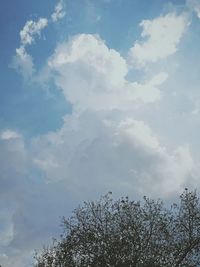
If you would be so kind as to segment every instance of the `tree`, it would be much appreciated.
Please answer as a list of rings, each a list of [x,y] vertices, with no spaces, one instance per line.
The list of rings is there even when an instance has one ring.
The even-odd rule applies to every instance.
[[[141,201],[130,201],[128,197],[113,201],[111,192],[96,202],[86,202],[81,206],[74,210],[73,215],[68,219],[63,218],[63,225],[64,233],[61,237],[60,241],[55,241],[51,247],[44,249],[41,255],[36,255],[36,267],[138,267],[192,267],[199,266],[200,262],[200,204],[196,191],[190,192],[186,189],[181,195],[179,204],[173,204],[170,208],[166,208],[161,200],[152,200],[146,197]]]

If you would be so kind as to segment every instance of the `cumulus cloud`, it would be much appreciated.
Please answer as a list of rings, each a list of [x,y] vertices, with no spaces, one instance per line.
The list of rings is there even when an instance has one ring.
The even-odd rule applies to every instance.
[[[160,142],[159,138],[146,122],[134,119],[135,107],[140,100],[144,104],[158,102],[161,97],[160,87],[168,77],[167,73],[159,72],[149,79],[141,83],[129,81],[127,77],[128,69],[127,61],[115,50],[108,48],[103,40],[98,36],[87,34],[80,34],[66,42],[59,45],[52,56],[48,61],[48,67],[54,78],[56,85],[62,90],[65,97],[73,106],[72,114],[67,115],[63,127],[58,131],[36,138],[32,144],[34,155],[34,163],[45,175],[48,182],[66,181],[68,187],[73,191],[85,188],[83,192],[94,191],[96,187],[103,192],[109,190],[120,191],[121,189],[144,193],[155,194],[162,190],[164,196],[179,190],[188,182],[188,177],[194,177],[196,167],[189,148],[185,145],[169,150]],[[90,184],[89,189],[84,186]]]
[[[75,109],[80,110],[91,109],[95,110],[104,109],[114,109],[118,108],[123,109],[127,109],[128,106],[132,106],[134,101],[139,100],[147,103],[157,101],[160,97],[160,92],[159,87],[164,83],[167,78],[167,74],[163,72],[155,75],[151,80],[141,83],[128,81],[126,77],[128,73],[128,68],[127,63],[123,57],[116,50],[108,48],[102,39],[98,36],[87,34],[80,34],[73,38],[68,42],[58,45],[53,56],[48,60],[48,67],[59,74],[55,80],[57,86],[62,89],[66,99],[72,103]]]
[[[173,150],[169,150],[160,142],[158,137],[152,129],[142,121],[135,120],[131,118],[125,118],[123,121],[105,120],[105,114],[101,117],[99,113],[87,112],[78,116],[74,116],[67,119],[62,129],[56,133],[52,133],[37,139],[34,143],[35,153],[35,163],[44,173],[48,181],[54,183],[60,179],[65,181],[69,189],[82,195],[89,194],[93,191],[104,192],[111,190],[115,192],[126,192],[134,194],[145,194],[158,196],[161,191],[163,196],[167,196],[175,192],[180,192],[188,182],[188,179],[194,179],[197,169],[196,165],[187,146],[179,147]]]
[[[142,84],[135,82],[129,82],[126,78],[128,70],[127,64],[125,60],[117,51],[108,48],[99,36],[91,35],[81,34],[58,46],[53,56],[49,59],[48,64],[50,71],[56,72],[55,81],[58,87],[62,89],[65,97],[73,106],[73,114],[66,117],[66,123],[60,131],[40,138],[34,142],[38,152],[34,159],[35,165],[45,173],[47,181],[68,180],[78,180],[76,184],[82,185],[86,182],[85,179],[92,179],[93,176],[99,175],[99,183],[104,184],[101,179],[108,179],[108,183],[113,183],[116,178],[120,184],[120,177],[117,178],[117,174],[113,168],[114,164],[119,165],[117,158],[112,161],[112,157],[119,152],[112,149],[113,144],[108,145],[109,141],[108,137],[114,134],[107,129],[104,123],[107,117],[112,116],[112,110],[118,109],[121,112],[131,109],[132,111],[138,100],[147,103],[151,103],[159,100],[161,96],[159,87],[167,78],[167,73],[161,73],[157,74],[148,81],[146,81]],[[102,139],[105,133],[105,140],[102,140],[102,148],[111,150],[107,154],[111,158],[106,160],[111,162],[111,169],[101,165],[105,163],[103,153],[98,159],[98,146],[91,153],[95,153],[97,158],[91,163],[90,154],[84,158],[87,165],[82,164],[82,159],[79,159],[80,148],[86,144],[93,150],[93,142],[98,144],[98,138]],[[83,166],[84,170],[88,172],[94,170],[91,174],[84,174],[82,169],[79,173],[75,166]],[[98,168],[98,172],[94,175],[95,168]],[[123,176],[131,176],[124,172]],[[87,166],[89,160],[92,166]],[[83,181],[79,181],[83,175]],[[128,161],[128,153],[126,159]],[[111,176],[109,180],[108,174]],[[130,181],[130,184],[135,183]],[[106,186],[105,190],[109,189]],[[100,116],[104,113],[103,117]]]
[[[169,14],[156,18],[152,20],[143,20],[140,24],[143,30],[142,29],[141,37],[145,40],[141,41],[136,41],[134,45],[130,50],[130,56],[133,62],[142,66],[149,62],[155,62],[161,59],[163,59],[175,53],[178,49],[178,45],[186,29],[188,24],[188,20],[186,14],[177,15],[174,13],[169,13]]]
[[[32,142],[33,160],[36,167],[41,170],[49,183],[56,183],[60,181],[64,181],[68,190],[80,194],[90,194],[98,188],[98,192],[104,192],[111,190],[118,192],[131,192],[145,194],[159,195],[159,191],[166,196],[181,190],[192,181],[196,182],[195,177],[198,172],[199,167],[192,155],[190,148],[186,143],[176,147],[170,148],[163,142],[147,121],[135,119],[135,112],[139,104],[141,109],[148,104],[158,102],[162,97],[161,87],[168,78],[168,74],[164,71],[155,73],[150,78],[139,81],[129,81],[128,76],[129,66],[126,60],[118,51],[109,48],[99,36],[88,34],[80,34],[65,42],[58,45],[54,53],[49,59],[46,67],[53,78],[57,87],[61,89],[67,101],[71,103],[73,108],[72,113],[67,115],[63,127],[59,130],[37,138]],[[158,51],[158,56],[155,60],[161,59],[175,52],[188,22],[184,15],[169,14],[151,21],[143,22],[146,34],[151,31],[152,37],[147,41],[148,45],[161,37],[159,31],[166,29],[165,34],[172,28],[172,33],[167,44],[168,52],[162,55],[162,49]],[[145,57],[144,62],[148,61]]]
[[[55,6],[55,9],[51,16],[52,21],[55,22],[56,22],[61,19],[65,17],[66,13],[64,10],[64,5],[62,0]]]

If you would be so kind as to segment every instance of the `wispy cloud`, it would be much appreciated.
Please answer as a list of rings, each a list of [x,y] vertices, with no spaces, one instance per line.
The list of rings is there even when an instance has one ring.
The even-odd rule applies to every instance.
[[[41,33],[43,29],[47,27],[49,21],[45,18],[40,18],[36,21],[30,20],[26,22],[25,26],[23,28],[20,32],[20,47],[16,49],[16,54],[14,58],[13,59],[12,66],[18,71],[22,74],[25,79],[31,78],[33,75],[35,70],[32,56],[26,51],[27,46],[28,46],[34,43],[36,38],[41,36]]]
[[[190,8],[195,12],[199,19],[200,17],[200,1],[198,0],[187,0],[186,2],[189,8]]]
[[[64,18],[66,14],[65,10],[64,9],[64,4],[62,0],[55,6],[55,9],[51,16],[51,18],[53,22],[57,22],[59,20]]]
[[[28,45],[30,45],[35,41],[35,37],[38,36],[40,37],[41,33],[41,32],[48,24],[48,20],[45,18],[39,18],[38,21],[35,22],[32,20],[27,21],[24,27],[20,32],[21,41],[21,45],[24,47]]]
[[[65,14],[63,1],[60,1],[55,7],[55,9],[51,16],[51,20],[47,18],[39,18],[37,21],[29,20],[26,22],[23,28],[19,33],[20,37],[20,47],[16,49],[16,54],[14,58],[13,57],[12,67],[14,67],[17,71],[21,73],[25,79],[32,78],[33,75],[35,71],[34,64],[32,56],[28,53],[26,48],[34,43],[36,39],[41,37],[41,35],[42,31],[46,28],[51,21],[54,23],[63,18],[64,18]]]

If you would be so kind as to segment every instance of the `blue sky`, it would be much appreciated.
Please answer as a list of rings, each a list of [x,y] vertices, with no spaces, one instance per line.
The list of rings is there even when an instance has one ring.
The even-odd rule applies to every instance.
[[[14,266],[19,267],[32,266],[34,249],[39,249],[61,233],[60,219],[63,215],[68,216],[73,209],[84,200],[97,198],[109,191],[113,191],[114,196],[128,195],[132,198],[139,198],[144,195],[156,198],[160,197],[170,202],[186,187],[200,189],[199,175],[200,143],[199,139],[200,119],[200,56],[199,52],[200,34],[200,0],[188,0],[165,1],[157,0],[72,0],[50,1],[2,0],[0,12],[0,59],[0,212],[0,265],[8,267]]]

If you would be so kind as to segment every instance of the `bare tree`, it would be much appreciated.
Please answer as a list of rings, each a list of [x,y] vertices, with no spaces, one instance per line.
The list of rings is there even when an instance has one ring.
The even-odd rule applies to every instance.
[[[173,204],[168,210],[160,200],[155,201],[144,197],[143,201],[130,201],[128,197],[113,201],[111,192],[96,202],[87,202],[73,211],[73,215],[68,219],[63,218],[63,223],[64,233],[61,237],[61,241],[55,241],[51,247],[44,249],[41,255],[36,255],[36,267],[137,267],[192,267],[199,266],[200,262],[200,204],[196,191],[190,192],[186,189],[180,197],[180,204]]]

